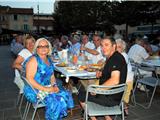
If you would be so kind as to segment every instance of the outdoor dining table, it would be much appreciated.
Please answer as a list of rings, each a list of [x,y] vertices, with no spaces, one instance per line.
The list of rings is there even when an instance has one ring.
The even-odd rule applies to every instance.
[[[65,80],[67,84],[69,82],[69,78],[72,77],[85,78],[89,78],[87,79],[92,78],[96,78],[96,72],[89,72],[85,70],[81,70],[77,69],[77,68],[76,66],[75,70],[71,71],[73,70],[68,70],[67,68],[69,67],[60,67],[55,64],[54,63],[55,70],[60,72],[67,78]]]
[[[160,67],[160,59],[153,59],[149,60],[145,60],[144,62],[141,62],[146,65],[156,67]]]
[[[146,66],[154,67],[156,71],[157,74],[160,74],[160,59],[148,59],[150,60],[146,60],[141,63],[144,65],[148,65]]]

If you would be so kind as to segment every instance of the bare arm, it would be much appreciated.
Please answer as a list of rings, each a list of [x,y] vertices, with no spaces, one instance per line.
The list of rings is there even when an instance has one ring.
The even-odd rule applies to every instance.
[[[53,85],[57,82],[56,81],[54,74],[51,76],[51,85]]]
[[[107,81],[102,84],[104,86],[113,86],[119,84],[120,78],[120,73],[117,69],[116,71],[112,71],[111,76],[108,80],[105,80]],[[102,72],[98,71],[100,72],[96,72],[96,77],[101,77],[102,76]],[[95,93],[91,93],[91,95],[97,95]]]
[[[27,79],[33,87],[39,90],[45,91],[48,92],[56,92],[54,87],[53,86],[49,87],[45,87],[36,82],[36,79],[35,81],[34,77],[37,71],[37,62],[35,57],[32,57],[28,63],[27,62],[26,69],[26,77]]]
[[[22,65],[21,65],[24,60],[24,58],[22,56],[18,55],[18,56],[14,62],[13,61],[12,67],[19,70],[22,70]]]
[[[87,48],[85,46],[85,52],[86,50],[89,54],[90,53],[94,55],[98,55],[99,53],[99,52],[93,49]]]
[[[120,71],[116,70],[117,71],[112,71],[111,76],[107,81],[102,84],[105,86],[111,86],[119,84],[120,80]]]
[[[96,50],[85,47],[83,46],[85,45],[81,45],[81,46],[80,50],[84,50],[91,54],[96,55],[98,55],[100,53]]]

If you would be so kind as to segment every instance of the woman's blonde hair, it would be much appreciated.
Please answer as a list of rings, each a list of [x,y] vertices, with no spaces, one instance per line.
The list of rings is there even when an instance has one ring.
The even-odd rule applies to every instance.
[[[28,39],[29,40],[32,39],[32,40],[35,44],[35,40],[33,36],[31,35],[28,35],[24,36],[23,44],[25,48],[27,44]]]
[[[50,56],[52,53],[52,46],[50,42],[45,38],[40,38],[36,41],[33,51],[35,53],[37,53],[37,48],[40,42],[42,41],[46,41],[48,43],[49,47],[49,51],[48,55]]]

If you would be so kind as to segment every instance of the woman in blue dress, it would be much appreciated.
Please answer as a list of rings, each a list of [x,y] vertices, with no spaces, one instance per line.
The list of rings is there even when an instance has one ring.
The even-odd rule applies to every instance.
[[[36,41],[34,49],[35,54],[30,58],[26,64],[26,77],[28,81],[36,91],[36,94],[31,87],[26,85],[24,88],[24,94],[27,99],[28,100],[33,103],[36,103],[38,98],[37,99],[37,94],[38,96],[42,95],[44,97],[42,98],[46,106],[45,116],[46,120],[59,120],[66,116],[67,116],[67,110],[68,108],[72,108],[75,106],[74,105],[71,93],[62,87],[63,86],[59,87],[54,76],[54,67],[50,58],[49,57],[50,54],[51,56],[52,50],[51,44],[48,41],[48,40],[44,38],[41,38]]]

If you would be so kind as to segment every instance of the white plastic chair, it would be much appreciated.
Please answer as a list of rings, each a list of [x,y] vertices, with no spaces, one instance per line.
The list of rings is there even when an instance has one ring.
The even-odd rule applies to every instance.
[[[144,65],[146,66],[142,65],[144,66],[139,66],[139,70],[140,69],[148,71],[152,71],[154,73],[154,77],[150,76],[152,77],[147,77],[143,76],[143,78],[138,78],[136,81],[135,86],[133,90],[133,92],[132,99],[135,105],[137,105],[141,106],[146,109],[150,108],[152,103],[155,92],[158,85],[160,85],[160,82],[158,77],[155,71],[156,71],[156,68],[150,66]],[[143,85],[145,89],[145,93],[147,94],[147,99],[149,96],[148,92],[152,91],[151,92],[151,95],[148,103],[146,104],[148,105],[143,105],[142,103],[138,102],[137,103],[136,95],[136,91],[138,84],[139,84]],[[153,90],[148,91],[146,87],[147,86],[149,86],[153,88]]]
[[[122,115],[122,120],[124,120],[124,105],[123,101],[124,93],[126,88],[126,84],[119,84],[121,85],[111,86],[107,86],[93,85],[89,85],[87,89],[86,97],[85,104],[86,102],[84,117],[85,120],[88,120],[88,115],[91,116],[101,116],[114,115],[118,116],[116,115]],[[90,102],[88,99],[88,97],[89,93],[93,93],[107,95],[114,95],[118,93],[123,93],[121,100],[120,100],[118,105],[113,106],[109,107],[100,105],[93,102]]]
[[[23,90],[24,84],[22,79],[21,78],[20,71],[19,73],[18,69],[15,69],[15,74],[14,83],[16,84],[19,89],[19,91],[16,103],[17,107],[18,106],[20,113],[21,111],[21,109],[23,101],[24,95],[23,94]]]
[[[141,66],[142,65],[136,62],[134,62],[134,60],[130,58],[129,60],[131,64],[132,68],[132,70],[134,73],[134,81],[135,81],[140,78],[143,78],[144,75],[141,74],[139,70]]]
[[[34,104],[29,102],[28,100],[27,102],[24,113],[22,117],[22,120],[26,120],[27,118],[28,113],[30,109],[30,105],[31,107],[31,103],[32,105],[34,109],[34,111],[32,115],[32,119],[30,120],[34,120],[37,109],[40,108],[45,107],[45,104],[43,100],[39,95],[39,97],[37,96],[38,99],[39,100],[35,103]],[[29,85],[35,93],[37,95],[37,93],[36,91],[25,77],[22,75],[21,77],[24,82],[25,85]],[[39,118],[39,115],[38,116]]]

